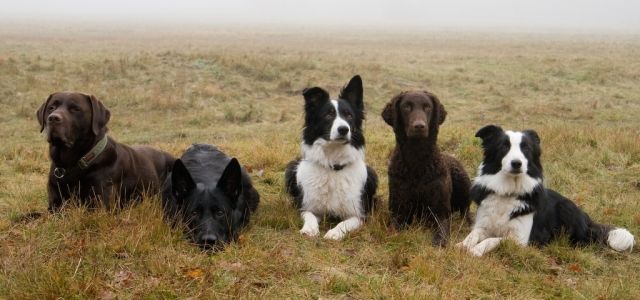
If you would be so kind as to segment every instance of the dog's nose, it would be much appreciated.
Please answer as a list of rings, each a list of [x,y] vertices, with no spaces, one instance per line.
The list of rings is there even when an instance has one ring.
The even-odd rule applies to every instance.
[[[520,169],[522,165],[522,162],[519,160],[512,160],[511,163],[512,168],[515,169]]]
[[[213,246],[217,244],[218,243],[218,239],[216,235],[212,234],[205,234],[198,241],[200,245],[207,246]]]
[[[61,122],[61,116],[57,114],[51,114],[47,117],[47,121],[51,123],[57,123]]]
[[[344,136],[348,134],[349,132],[349,128],[346,126],[341,126],[337,128],[339,135]]]
[[[423,130],[427,127],[426,126],[425,122],[421,121],[417,121],[416,123],[415,121],[413,125],[414,129],[419,130]]]

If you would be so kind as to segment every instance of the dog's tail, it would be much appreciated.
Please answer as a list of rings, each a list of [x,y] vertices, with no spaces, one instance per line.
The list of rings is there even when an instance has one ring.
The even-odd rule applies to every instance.
[[[623,228],[615,227],[610,225],[600,224],[594,222],[590,222],[589,226],[589,230],[592,241],[602,243],[607,245],[613,249],[619,252],[628,251],[632,251],[633,247],[635,243],[635,238],[627,229]]]

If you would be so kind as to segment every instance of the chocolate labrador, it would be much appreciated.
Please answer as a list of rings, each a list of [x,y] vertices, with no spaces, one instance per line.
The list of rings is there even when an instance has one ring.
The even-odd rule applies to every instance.
[[[95,207],[99,202],[108,210],[115,202],[124,205],[133,200],[139,200],[144,193],[154,194],[159,192],[160,186],[176,159],[167,153],[147,147],[130,147],[119,143],[107,135],[107,124],[110,118],[110,111],[94,96],[75,92],[58,92],[50,95],[37,111],[37,118],[49,144],[49,154],[52,162],[49,174],[48,187],[49,211],[56,212],[71,199],[77,199],[81,205]]]

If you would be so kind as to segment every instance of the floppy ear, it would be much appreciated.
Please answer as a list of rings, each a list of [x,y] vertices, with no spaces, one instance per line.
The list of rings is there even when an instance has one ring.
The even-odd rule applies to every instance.
[[[217,184],[217,187],[220,189],[234,202],[238,199],[242,190],[242,177],[240,164],[236,158],[232,158],[226,167],[224,171]]]
[[[304,89],[303,94],[305,101],[305,107],[309,108],[316,107],[321,104],[329,100],[329,93],[323,89],[319,87],[308,88]]]
[[[343,88],[339,94],[339,98],[346,100],[355,108],[360,112],[364,111],[363,96],[363,85],[361,77],[359,75],[355,75]]]
[[[398,103],[406,93],[407,92],[402,92],[392,98],[386,105],[381,114],[381,115],[383,119],[389,126],[394,127],[397,122],[397,105]]]
[[[530,129],[528,130],[524,130],[523,133],[531,138],[535,143],[539,145],[541,141],[540,142],[540,138],[538,134],[535,130]]]
[[[54,94],[50,94],[43,104],[40,107],[37,111],[36,114],[38,121],[41,127],[40,130],[41,133],[44,129],[45,125],[45,119],[46,109],[50,100]]]
[[[483,140],[482,145],[486,146],[488,142],[498,134],[500,134],[504,132],[502,128],[498,126],[494,125],[487,125],[479,130],[475,135],[475,137],[479,137]]]
[[[104,105],[93,95],[85,94],[90,103],[92,110],[92,131],[97,136],[101,129],[105,127],[108,122],[110,118],[110,111],[104,107]]]
[[[437,96],[427,91],[423,92],[430,98],[431,98],[434,105],[434,113],[435,113],[434,117],[438,122],[439,125],[443,124],[446,118],[447,114],[447,112]]]
[[[181,204],[186,196],[196,187],[196,185],[191,176],[189,172],[183,163],[180,159],[176,159],[174,163],[172,172],[171,176],[172,188],[172,193],[175,197],[179,204]]]

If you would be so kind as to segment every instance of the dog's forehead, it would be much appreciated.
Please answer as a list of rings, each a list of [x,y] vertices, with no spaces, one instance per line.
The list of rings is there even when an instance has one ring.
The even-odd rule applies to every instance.
[[[69,101],[74,102],[79,104],[83,104],[87,103],[85,95],[80,93],[72,92],[58,92],[53,94],[51,100]]]
[[[524,133],[519,131],[513,131],[507,130],[509,131],[505,131],[505,135],[508,137],[512,145],[518,145],[523,141]]]
[[[424,93],[420,92],[410,92],[403,96],[402,100],[405,101],[410,101],[412,102],[432,104],[432,102],[429,96]]]
[[[331,100],[330,102],[335,109],[340,110],[352,110],[350,103],[343,99],[334,99],[336,100]]]

